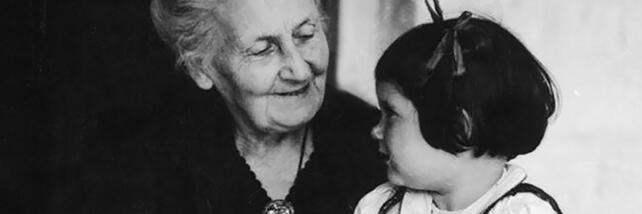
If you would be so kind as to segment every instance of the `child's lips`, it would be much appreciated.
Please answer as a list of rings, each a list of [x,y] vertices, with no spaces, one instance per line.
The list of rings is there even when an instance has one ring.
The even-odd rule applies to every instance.
[[[379,154],[384,162],[389,165],[390,161],[390,155],[387,153],[383,152],[379,152]]]
[[[390,159],[390,155],[385,153],[382,153],[382,155],[384,159],[384,160],[389,161]]]
[[[384,141],[379,141],[379,144],[378,151],[385,163],[389,166],[390,166],[390,155],[388,151],[383,142]]]

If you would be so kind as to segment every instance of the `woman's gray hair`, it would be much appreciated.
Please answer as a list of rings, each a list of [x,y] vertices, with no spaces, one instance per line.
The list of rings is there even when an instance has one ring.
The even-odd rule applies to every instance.
[[[226,24],[221,22],[218,7],[227,0],[152,0],[150,7],[151,13],[151,17],[157,32],[164,42],[172,48],[178,56],[177,65],[181,65],[185,67],[190,74],[201,71],[211,69],[213,65],[212,61],[221,48],[217,43],[221,44],[227,40],[229,36],[225,34],[223,28]],[[320,4],[318,0],[314,0],[319,9]],[[323,17],[326,18],[320,8]]]
[[[221,33],[221,29],[219,17],[217,9],[224,0],[152,0],[150,7],[151,13],[151,17],[157,32],[164,42],[172,48],[178,56],[177,64],[184,66],[190,74],[211,68],[214,55],[218,52],[216,43],[224,39],[225,35]]]

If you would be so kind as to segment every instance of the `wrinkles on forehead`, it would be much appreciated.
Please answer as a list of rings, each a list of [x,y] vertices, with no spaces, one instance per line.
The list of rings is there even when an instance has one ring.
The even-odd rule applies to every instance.
[[[319,7],[315,0],[262,0],[258,1],[240,0],[229,1],[225,4],[222,4],[220,10],[222,21],[230,27],[226,33],[230,37],[226,45],[230,48],[237,49],[242,47],[242,44],[252,42],[260,38],[269,37],[274,37],[285,32],[290,33],[295,29],[308,22],[312,22],[319,23],[325,29],[325,19],[321,12]],[[312,4],[312,8],[300,4],[308,4]]]

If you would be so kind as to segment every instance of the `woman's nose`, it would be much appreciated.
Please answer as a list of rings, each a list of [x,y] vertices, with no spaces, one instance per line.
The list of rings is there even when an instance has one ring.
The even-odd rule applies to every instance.
[[[279,77],[284,80],[288,81],[301,82],[307,81],[313,75],[310,66],[303,56],[300,50],[296,49],[298,48],[292,44],[286,45],[283,52],[283,64],[279,73]]]

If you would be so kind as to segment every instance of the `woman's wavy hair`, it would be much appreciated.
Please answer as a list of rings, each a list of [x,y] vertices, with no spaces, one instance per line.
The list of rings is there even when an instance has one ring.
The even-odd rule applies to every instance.
[[[550,117],[555,111],[557,97],[552,79],[542,65],[524,45],[506,29],[492,21],[474,17],[469,12],[465,12],[458,18],[438,21],[418,26],[405,33],[393,43],[384,53],[376,66],[375,77],[378,82],[391,82],[397,85],[403,95],[411,101],[418,113],[420,129],[423,137],[431,146],[455,154],[472,149],[476,157],[486,154],[503,157],[509,160],[519,155],[531,152],[539,145],[543,137]]]
[[[152,0],[150,6],[152,20],[156,30],[161,39],[177,54],[177,65],[182,66],[190,73],[197,72],[212,66],[212,60],[217,48],[216,43],[225,38],[221,30],[217,9],[222,2],[221,0]]]
[[[228,0],[152,0],[150,6],[151,14],[151,18],[158,34],[165,43],[172,48],[177,55],[177,65],[182,66],[190,73],[196,72],[211,68],[213,60],[220,56],[220,45],[231,41],[231,37],[226,31],[226,23],[221,21],[219,8],[221,4]],[[314,0],[318,7],[321,14],[325,18],[324,12],[320,9],[320,0]]]

